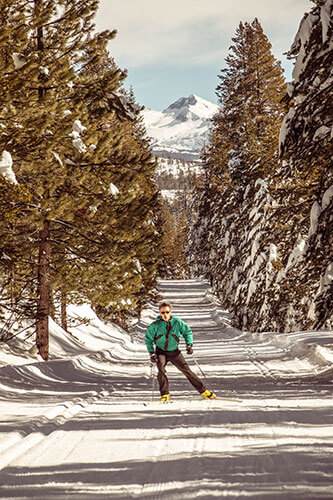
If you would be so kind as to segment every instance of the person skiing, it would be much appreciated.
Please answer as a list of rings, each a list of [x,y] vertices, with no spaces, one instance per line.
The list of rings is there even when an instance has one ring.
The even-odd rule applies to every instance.
[[[169,361],[181,371],[186,376],[189,381],[205,399],[215,399],[217,395],[207,389],[203,383],[190,368],[184,357],[178,347],[179,342],[182,336],[185,338],[187,354],[193,354],[193,334],[191,328],[179,318],[172,316],[172,307],[170,303],[162,302],[159,307],[160,314],[154,322],[150,324],[146,330],[145,337],[145,341],[150,357],[151,363],[157,363],[158,371],[158,379],[161,396],[161,401],[166,403],[170,401],[169,384],[166,370],[166,366]]]

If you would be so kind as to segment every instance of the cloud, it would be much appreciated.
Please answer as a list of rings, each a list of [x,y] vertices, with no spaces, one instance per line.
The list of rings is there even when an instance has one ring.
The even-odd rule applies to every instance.
[[[289,49],[303,14],[311,8],[308,0],[279,0],[279,2],[269,2],[265,0],[240,0],[232,3],[226,0],[135,0],[100,0],[100,5],[96,20],[97,29],[117,29],[118,37],[110,43],[110,52],[121,67],[137,68],[153,64],[167,64],[195,66],[208,65],[221,62],[225,57],[236,29],[240,21],[251,21],[257,16],[272,44],[275,55],[279,58],[281,54]]]

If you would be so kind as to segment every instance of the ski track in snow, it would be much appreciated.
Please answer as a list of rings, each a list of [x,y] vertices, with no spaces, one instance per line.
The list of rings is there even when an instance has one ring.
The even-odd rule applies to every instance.
[[[178,499],[247,498],[265,500],[286,499],[313,500],[333,497],[332,436],[332,332],[298,332],[294,334],[252,334],[231,329],[228,316],[210,297],[207,283],[200,280],[160,281],[160,292],[174,304],[174,314],[190,324],[194,333],[194,354],[208,381],[208,388],[213,389],[221,399],[204,401],[174,367],[167,365],[174,404],[164,405],[158,404],[157,380],[153,400],[151,370],[143,341],[145,328],[159,312],[156,304],[144,314],[132,336],[133,341],[110,341],[110,348],[90,353],[73,349],[67,359],[0,368],[0,409],[2,417],[0,428],[0,499],[58,499],[65,500],[130,499]],[[191,356],[186,356],[194,371],[203,378]]]

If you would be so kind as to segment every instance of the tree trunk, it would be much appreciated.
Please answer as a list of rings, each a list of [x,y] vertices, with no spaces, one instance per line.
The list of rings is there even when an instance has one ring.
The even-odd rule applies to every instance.
[[[38,271],[38,290],[37,311],[36,334],[36,344],[38,352],[45,361],[47,361],[49,354],[49,323],[50,301],[49,271],[50,261],[50,225],[49,221],[45,220],[43,229],[40,232],[39,250]]]
[[[68,325],[67,324],[67,309],[66,292],[61,292],[61,327],[67,332]]]
[[[47,362],[49,355],[49,319],[51,298],[49,282],[50,250],[50,223],[45,219],[43,228],[40,232],[39,237],[38,283],[37,315],[36,328],[36,344],[38,352],[43,359]],[[43,30],[42,26],[38,26],[36,35],[37,51],[44,51]],[[42,0],[34,0],[35,11],[35,15],[38,20],[42,5]],[[41,105],[45,95],[45,90],[42,86],[38,88],[39,101]]]

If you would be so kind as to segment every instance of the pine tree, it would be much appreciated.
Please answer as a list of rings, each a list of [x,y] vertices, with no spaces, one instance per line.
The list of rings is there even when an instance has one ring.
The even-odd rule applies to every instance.
[[[285,246],[283,257],[286,266],[280,276],[280,285],[290,305],[287,320],[294,328],[322,328],[331,325],[333,308],[333,275],[332,252],[333,206],[331,129],[333,124],[332,104],[332,16],[333,4],[332,0],[317,0],[311,12],[304,15],[289,53],[289,58],[294,60],[293,81],[289,84],[286,98],[289,108],[281,128],[280,147],[285,164],[277,181],[276,186],[283,214],[292,213],[293,222],[289,232],[293,233],[292,239]]]
[[[159,223],[162,229],[161,232],[161,262],[159,266],[159,276],[166,279],[175,278],[182,279],[187,277],[187,264],[184,255],[184,251],[187,239],[186,230],[186,215],[183,213],[176,215],[173,213],[168,202],[165,200],[161,202],[161,211],[159,219]]]
[[[158,245],[154,223],[154,213],[156,209],[157,190],[152,180],[152,174],[156,165],[148,149],[148,145],[139,115],[139,108],[132,98],[127,99],[123,92],[116,94],[118,101],[114,103],[114,75],[118,70],[106,51],[97,66],[93,58],[80,77],[89,81],[84,83],[87,89],[96,89],[86,100],[89,117],[89,130],[97,144],[103,143],[103,147],[98,155],[98,148],[94,149],[93,170],[95,174],[89,187],[94,198],[96,194],[96,184],[100,184],[97,203],[94,202],[92,211],[89,203],[77,217],[80,221],[80,234],[85,227],[83,238],[89,237],[91,254],[89,258],[91,264],[84,268],[84,274],[79,289],[88,296],[94,306],[101,312],[110,318],[110,311],[114,311],[118,320],[129,309],[133,309],[140,300],[142,301],[150,289],[155,285],[157,261],[156,249]],[[100,242],[96,241],[96,234],[102,235]],[[71,240],[76,233],[75,223]],[[88,184],[86,183],[86,200],[88,195]],[[116,133],[117,143],[113,144]],[[63,287],[64,278],[60,281]],[[81,238],[81,246],[85,243]],[[77,253],[72,248],[71,253]],[[70,283],[74,280],[71,276]]]
[[[16,47],[11,34],[13,30],[7,30],[0,47],[7,52],[18,50],[11,69],[1,76],[5,82],[1,105],[2,118],[7,132],[0,137],[0,149],[6,149],[13,155],[17,179],[29,198],[16,225],[15,244],[24,231],[28,236],[24,253],[19,260],[22,277],[20,285],[22,290],[30,289],[22,298],[35,301],[36,307],[30,311],[30,316],[36,318],[38,350],[43,359],[48,359],[48,318],[53,308],[52,303],[54,294],[60,294],[63,305],[73,298],[88,297],[94,305],[111,306],[117,310],[135,306],[131,299],[136,297],[144,281],[146,287],[151,286],[157,265],[157,239],[153,219],[156,202],[156,189],[150,179],[156,165],[150,153],[135,136],[135,110],[120,88],[124,75],[114,63],[107,60],[106,45],[116,34],[108,31],[94,35],[92,20],[98,5],[96,1],[49,1],[37,0],[29,4],[20,0],[4,3],[6,25],[16,22],[18,12],[26,38]],[[145,236],[151,244],[150,252],[144,248]],[[146,266],[141,273],[138,262],[138,255]]]
[[[0,275],[0,317],[2,321],[2,327],[0,335],[1,340],[5,340],[11,335],[9,326],[15,315],[15,319],[27,316],[28,304],[24,301],[24,307],[21,307],[22,292],[22,277],[24,265],[22,262],[27,247],[25,234],[17,234],[17,227],[22,216],[21,212],[23,207],[30,202],[30,197],[19,184],[14,184],[4,177],[0,175]],[[20,244],[16,245],[19,238]]]
[[[209,272],[215,289],[221,296],[224,306],[230,310],[235,325],[241,328],[250,328],[262,305],[265,293],[262,277],[269,258],[270,233],[266,224],[267,213],[265,195],[259,205],[264,209],[248,218],[255,200],[262,199],[262,184],[268,185],[267,178],[278,166],[277,149],[279,128],[282,118],[283,107],[280,102],[284,91],[284,81],[281,66],[271,53],[271,46],[257,19],[250,23],[240,23],[226,62],[228,67],[221,72],[217,92],[221,109],[214,119],[211,134],[211,139],[205,161],[205,167],[209,172],[203,199],[209,199],[210,209],[209,214],[210,220],[205,219],[205,225],[208,229],[208,240],[210,247]]]
[[[196,163],[177,158],[170,158],[158,157],[157,159],[160,166],[156,174],[156,181],[161,193],[161,201],[162,205],[160,222],[162,241],[162,262],[160,268],[160,274],[164,277],[175,277],[184,279],[189,277],[189,269],[185,255],[188,242],[188,228],[192,221],[192,208],[191,201],[196,180]]]
[[[10,22],[17,8],[24,14],[23,25],[31,31],[26,40],[26,46],[19,45],[20,52],[16,52],[11,49],[15,55],[11,71],[7,73],[6,91],[3,98],[8,104],[5,110],[6,133],[3,137],[4,146],[12,152],[14,160],[19,166],[17,176],[20,183],[29,187],[33,202],[33,208],[27,216],[27,222],[31,224],[31,231],[38,234],[31,257],[37,261],[36,334],[38,351],[43,359],[48,359],[48,318],[51,308],[51,227],[54,221],[61,217],[66,220],[72,218],[74,204],[80,209],[78,198],[68,196],[67,182],[82,184],[86,175],[83,169],[75,169],[65,164],[61,157],[65,149],[68,155],[75,159],[87,149],[80,136],[81,124],[79,120],[71,123],[67,113],[69,86],[76,77],[74,70],[75,66],[80,64],[80,51],[89,38],[93,27],[90,18],[92,9],[96,8],[96,2],[60,2],[36,0],[29,4],[18,1],[7,6],[6,17]],[[105,44],[113,35],[105,33]],[[4,41],[8,51],[9,40]],[[18,135],[19,128],[25,132]],[[15,102],[15,110],[11,104]]]
[[[296,59],[292,83],[287,86],[287,96],[281,99],[285,91],[280,66],[271,56],[269,44],[256,20],[250,25],[241,23],[237,31],[226,68],[220,76],[221,82],[217,89],[222,109],[213,122],[211,139],[205,163],[210,175],[202,199],[209,202],[209,219],[197,220],[196,233],[205,228],[203,240],[209,241],[209,260],[203,263],[206,274],[211,271],[213,283],[225,306],[230,309],[234,324],[239,327],[259,331],[271,329],[283,331],[331,326],[332,304],[332,184],[331,165],[332,151],[330,133],[332,126],[331,68],[332,64],[331,36],[332,0],[318,1],[310,13],[305,15],[288,56]],[[290,107],[280,131],[280,147],[283,163],[277,159],[277,137],[284,108],[286,104]],[[204,212],[202,202],[198,211]],[[214,199],[212,189],[218,194]]]

